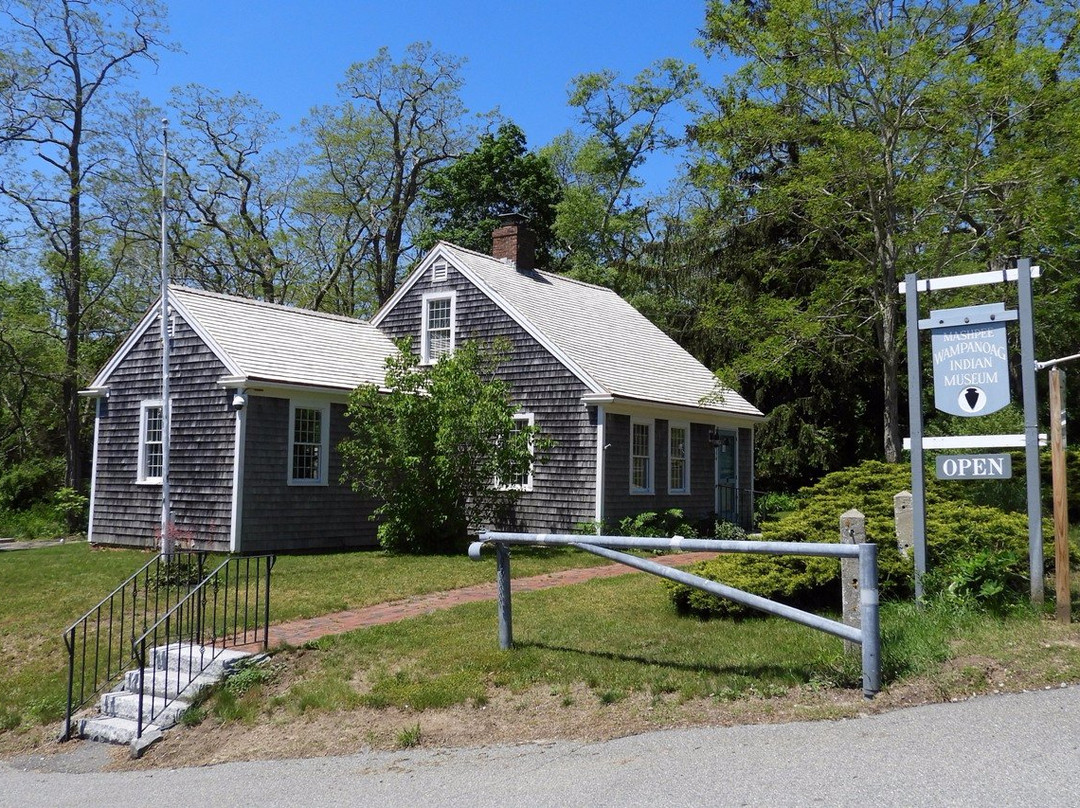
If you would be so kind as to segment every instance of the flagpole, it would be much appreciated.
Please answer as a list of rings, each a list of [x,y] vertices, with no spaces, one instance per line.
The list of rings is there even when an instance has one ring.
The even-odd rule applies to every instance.
[[[168,120],[162,118],[163,146],[162,169],[161,181],[160,266],[161,275],[160,316],[162,355],[161,411],[162,415],[162,462],[161,483],[162,497],[160,527],[161,552],[167,559],[172,557],[174,550],[174,541],[171,528],[171,509],[169,479],[171,408],[170,397],[170,370],[169,365],[171,342],[169,323],[169,296],[168,259],[166,228],[167,176]]]

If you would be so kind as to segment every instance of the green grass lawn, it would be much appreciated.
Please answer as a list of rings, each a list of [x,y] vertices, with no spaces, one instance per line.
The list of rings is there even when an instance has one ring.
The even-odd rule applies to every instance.
[[[475,603],[417,618],[322,639],[306,655],[303,670],[285,671],[272,692],[255,685],[239,703],[211,706],[219,717],[245,718],[271,711],[275,719],[358,706],[427,709],[467,703],[482,704],[496,692],[523,692],[535,686],[567,692],[585,685],[601,704],[617,703],[631,692],[684,701],[700,698],[727,700],[783,693],[794,686],[859,688],[859,660],[843,656],[840,640],[779,619],[701,620],[678,615],[655,577],[637,574],[519,595],[514,598],[515,650],[498,650],[495,603]],[[151,556],[131,550],[92,550],[83,543],[33,550],[0,553],[0,750],[24,729],[59,720],[63,715],[66,660],[61,632]],[[892,603],[883,609],[884,673],[887,684],[925,674],[957,654],[995,659],[1013,670],[1034,670],[1029,682],[1080,681],[1080,650],[1076,626],[1058,629],[1030,609],[1002,619]],[[494,580],[494,559],[472,562],[464,556],[394,557],[379,551],[280,557],[272,575],[272,622],[277,622]],[[602,562],[590,555],[570,550],[516,550],[511,570],[516,577]],[[279,658],[287,668],[295,655],[286,653]]]
[[[409,714],[461,705],[483,706],[503,692],[523,693],[539,686],[543,692],[565,694],[565,707],[584,684],[592,705],[614,705],[632,694],[674,704],[769,699],[797,688],[862,690],[859,655],[846,656],[838,639],[780,619],[704,620],[677,615],[661,583],[647,575],[630,575],[524,594],[514,597],[514,650],[498,649],[496,605],[477,602],[418,618],[323,638],[302,651],[282,654],[276,684],[255,688],[239,699],[225,692],[201,710],[219,721],[269,722],[277,726],[305,720],[314,714],[359,708],[396,708]],[[1016,687],[1038,687],[1080,681],[1080,649],[1075,628],[1059,627],[1034,610],[1022,608],[1005,618],[941,608],[919,609],[908,603],[886,605],[882,613],[884,681],[887,687],[917,681],[931,699],[982,692],[1001,685],[989,679],[986,669],[1024,671]],[[947,668],[968,657],[974,662]]]
[[[0,733],[20,725],[59,720],[65,710],[67,657],[61,634],[65,629],[153,556],[140,550],[92,549],[84,542],[30,550],[0,552]],[[492,555],[476,563],[462,555],[419,557],[392,556],[378,551],[278,557],[272,576],[271,622],[278,622],[494,580],[495,566]],[[584,553],[553,549],[515,551],[512,573],[517,577],[604,562]]]
[[[271,622],[310,617],[438,591],[495,581],[494,552],[486,552],[480,561],[470,561],[464,552],[456,555],[396,556],[379,551],[334,554],[282,556],[277,559],[272,575]],[[542,574],[562,569],[597,566],[609,562],[596,556],[566,548],[514,548],[510,573],[516,578]]]

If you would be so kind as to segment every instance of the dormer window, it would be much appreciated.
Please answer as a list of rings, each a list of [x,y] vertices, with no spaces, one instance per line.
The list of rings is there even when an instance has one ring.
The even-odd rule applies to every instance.
[[[456,298],[453,292],[447,293],[431,293],[423,295],[422,308],[421,359],[424,364],[435,363],[440,357],[453,351],[455,339],[455,320]]]

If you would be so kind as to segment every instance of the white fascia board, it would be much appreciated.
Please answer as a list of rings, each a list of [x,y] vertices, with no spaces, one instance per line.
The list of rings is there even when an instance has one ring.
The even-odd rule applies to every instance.
[[[106,381],[145,334],[160,313],[160,295],[133,330],[93,380],[88,390],[106,389]],[[242,371],[201,326],[184,306],[175,297],[170,297],[170,307],[181,315],[185,321],[205,343],[230,372],[236,375],[242,375]]]
[[[765,421],[767,417],[716,410],[712,408],[699,407],[616,397],[583,396],[581,400],[585,406],[602,404],[608,413],[655,418],[683,420],[720,426],[740,426],[750,428]]]
[[[100,396],[95,402],[95,410],[92,453],[92,461],[90,477],[89,505],[87,527],[87,543],[93,545],[93,537],[95,514],[95,503],[97,490],[98,456],[102,400]]]
[[[244,481],[244,456],[246,449],[246,437],[247,415],[246,408],[235,413],[234,450],[232,484],[231,516],[230,531],[230,553],[236,553],[240,551],[242,544],[243,489]]]
[[[347,401],[353,389],[327,387],[275,381],[261,380],[256,378],[231,376],[219,378],[216,383],[220,387],[227,389],[241,388],[251,394],[283,398],[295,398],[299,396],[316,397],[336,401]]]
[[[236,376],[242,376],[244,372],[210,334],[176,297],[170,297],[170,307],[180,314],[185,322],[207,346],[222,363],[230,373]]]
[[[595,380],[568,357],[526,318],[466,267],[457,261],[452,254],[443,251],[437,244],[421,262],[413,272],[369,322],[377,328],[385,317],[427,271],[436,260],[442,260],[452,266],[520,326],[587,387],[595,394],[607,393]]]
[[[438,243],[421,261],[420,263],[368,322],[373,326],[378,327],[382,321],[418,281],[438,258],[454,265],[456,269],[461,270],[459,266],[444,255]]]
[[[77,395],[81,397],[92,398],[101,398],[108,397],[109,393],[109,389],[106,385],[105,387],[93,387],[81,390],[78,391]]]
[[[147,312],[93,380],[88,389],[92,390],[106,387],[106,381],[111,374],[122,362],[150,327],[159,312],[160,306],[160,298]]]
[[[929,450],[954,449],[1023,448],[1026,444],[1026,436],[1021,433],[1011,435],[978,435],[927,437],[922,438],[922,448]],[[1040,446],[1045,446],[1047,442],[1047,437],[1046,433],[1040,433],[1038,437]],[[911,450],[911,438],[903,438],[903,450]]]

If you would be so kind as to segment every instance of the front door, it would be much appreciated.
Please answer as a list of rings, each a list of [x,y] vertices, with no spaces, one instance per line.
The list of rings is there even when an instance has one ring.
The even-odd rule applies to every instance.
[[[719,519],[739,524],[739,504],[737,450],[737,436],[735,432],[730,432],[719,430],[717,434],[718,438],[715,449],[716,504],[715,509]]]

